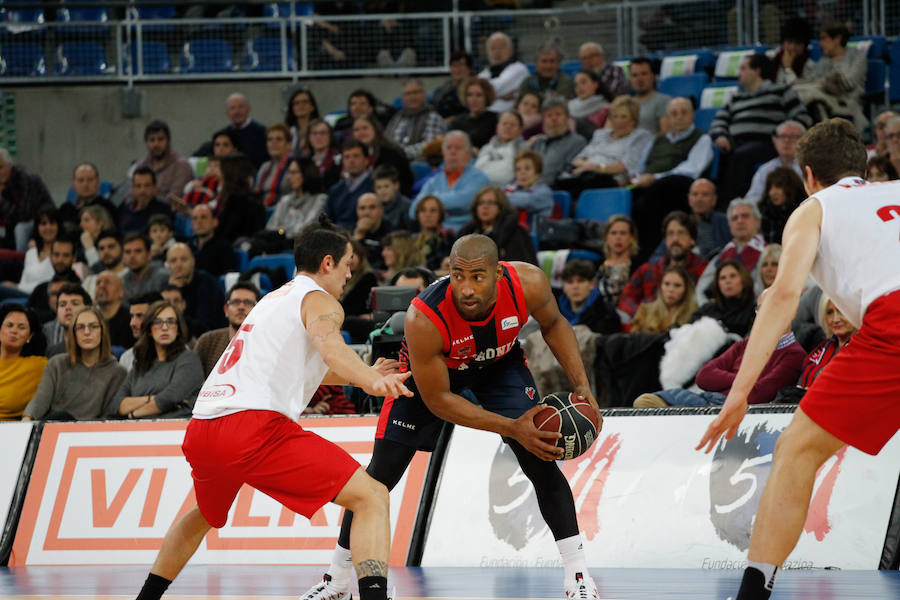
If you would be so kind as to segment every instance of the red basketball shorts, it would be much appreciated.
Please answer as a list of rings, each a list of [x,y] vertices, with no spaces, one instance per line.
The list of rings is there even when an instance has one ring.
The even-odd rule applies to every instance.
[[[248,410],[214,419],[192,419],[187,428],[182,449],[191,467],[197,501],[200,511],[209,524],[217,528],[224,526],[230,508],[241,486],[245,483],[268,495],[295,512],[309,518],[325,504],[333,500],[360,466],[348,453],[333,443],[313,433],[304,430],[296,423],[276,411]]]
[[[900,428],[900,291],[896,291],[872,301],[868,308],[859,331],[851,340],[826,366],[812,384],[799,405],[801,409],[816,423],[843,442],[869,454],[876,455]]]

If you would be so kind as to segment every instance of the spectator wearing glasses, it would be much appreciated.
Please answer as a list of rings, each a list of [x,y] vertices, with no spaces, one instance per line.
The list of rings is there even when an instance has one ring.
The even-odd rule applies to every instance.
[[[224,307],[224,313],[228,323],[227,327],[209,331],[200,336],[195,347],[196,352],[202,364],[204,376],[208,376],[249,313],[261,298],[260,290],[252,283],[248,281],[237,281],[228,292]]]
[[[777,127],[772,139],[777,155],[776,157],[762,164],[754,174],[748,191],[744,197],[749,200],[758,201],[762,200],[766,191],[765,184],[767,178],[776,168],[783,167],[793,169],[802,179],[802,173],[796,158],[795,151],[797,143],[806,131],[805,127],[798,122],[789,120],[782,123]]]
[[[197,355],[186,347],[187,329],[183,319],[171,303],[160,301],[151,305],[142,322],[140,336],[134,347],[134,366],[125,379],[109,407],[109,414],[131,419],[159,417],[177,418],[190,415],[197,395],[204,381],[203,368]]]
[[[100,419],[107,414],[109,405],[127,375],[126,369],[118,364],[112,353],[108,326],[99,308],[85,306],[74,316],[66,342],[66,351],[49,359],[36,393],[26,407],[22,420],[62,420],[66,421]]]

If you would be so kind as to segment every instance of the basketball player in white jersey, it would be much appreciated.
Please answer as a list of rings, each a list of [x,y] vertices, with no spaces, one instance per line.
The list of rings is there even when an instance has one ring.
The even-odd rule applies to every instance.
[[[390,532],[387,488],[370,477],[351,456],[335,444],[302,429],[296,421],[321,383],[351,383],[376,396],[412,395],[403,382],[410,374],[386,373],[365,364],[343,340],[340,332],[344,314],[338,299],[349,277],[352,248],[348,236],[324,220],[306,227],[296,239],[295,261],[299,275],[262,299],[249,314],[200,391],[182,448],[191,467],[198,506],[173,524],[137,600],[158,600],[198,547],[210,527],[222,527],[240,487],[245,483],[267,494],[295,512],[309,517],[330,500],[354,512],[355,517],[350,541],[363,600],[386,600],[386,582]]]
[[[807,513],[817,469],[845,444],[874,455],[900,430],[900,213],[900,182],[866,183],[862,178],[866,168],[866,150],[856,129],[847,120],[833,119],[815,125],[798,142],[796,152],[809,198],[791,215],[783,234],[783,252],[775,280],[758,312],[740,369],[719,415],[711,424],[696,449],[712,450],[723,434],[730,440],[736,433],[747,408],[747,396],[776,345],[780,333],[790,324],[809,273],[858,331],[851,343],[825,367],[803,398],[791,422],[778,439],[771,470],[757,512],[750,542],[748,562],[736,600],[769,599],[777,572],[798,541]]]

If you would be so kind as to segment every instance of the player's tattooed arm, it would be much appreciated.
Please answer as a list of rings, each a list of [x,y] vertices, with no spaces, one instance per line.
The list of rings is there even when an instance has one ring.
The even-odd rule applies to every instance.
[[[369,576],[386,577],[387,575],[388,567],[386,562],[374,559],[368,559],[360,562],[356,564],[356,570],[358,578],[369,577]]]
[[[336,311],[314,316],[312,322],[306,327],[312,339],[314,344],[318,343],[325,342],[329,336],[337,335],[340,336],[340,330],[343,320],[343,315]]]

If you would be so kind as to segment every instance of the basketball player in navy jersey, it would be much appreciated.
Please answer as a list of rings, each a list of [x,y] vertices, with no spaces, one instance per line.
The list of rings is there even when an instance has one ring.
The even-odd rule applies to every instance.
[[[900,182],[868,183],[862,178],[866,168],[866,151],[857,130],[846,120],[831,119],[815,125],[799,140],[796,152],[809,198],[792,213],[783,233],[783,251],[778,274],[758,312],[738,374],[718,417],[710,425],[697,448],[709,452],[724,434],[727,440],[733,438],[747,410],[747,396],[781,336],[795,314],[800,296],[810,273],[833,303],[859,331],[848,346],[827,365],[804,396],[789,425],[777,440],[772,467],[758,508],[749,545],[748,562],[736,600],[768,600],[779,569],[797,543],[806,520],[816,472],[835,453],[847,444],[869,454],[877,454],[900,428],[900,250]]]
[[[539,323],[544,339],[571,381],[576,395],[596,407],[572,327],[560,313],[546,275],[536,266],[520,262],[499,262],[496,244],[484,235],[466,235],[455,242],[450,253],[450,274],[425,289],[412,303],[406,315],[404,348],[401,352],[401,363],[413,373],[407,383],[414,396],[387,399],[380,416],[373,455],[367,471],[391,490],[399,481],[417,450],[432,451],[444,420],[469,427],[500,433],[511,447],[523,471],[535,488],[540,510],[556,541],[565,567],[565,598],[590,600],[597,597],[596,587],[588,574],[571,488],[555,462],[563,452],[554,445],[560,434],[540,431],[532,424],[538,400],[535,384],[516,336],[531,315]],[[348,600],[352,566],[348,541],[352,513],[346,513],[332,564],[322,582],[303,596],[303,600]],[[478,406],[458,394],[468,388],[478,399]]]

